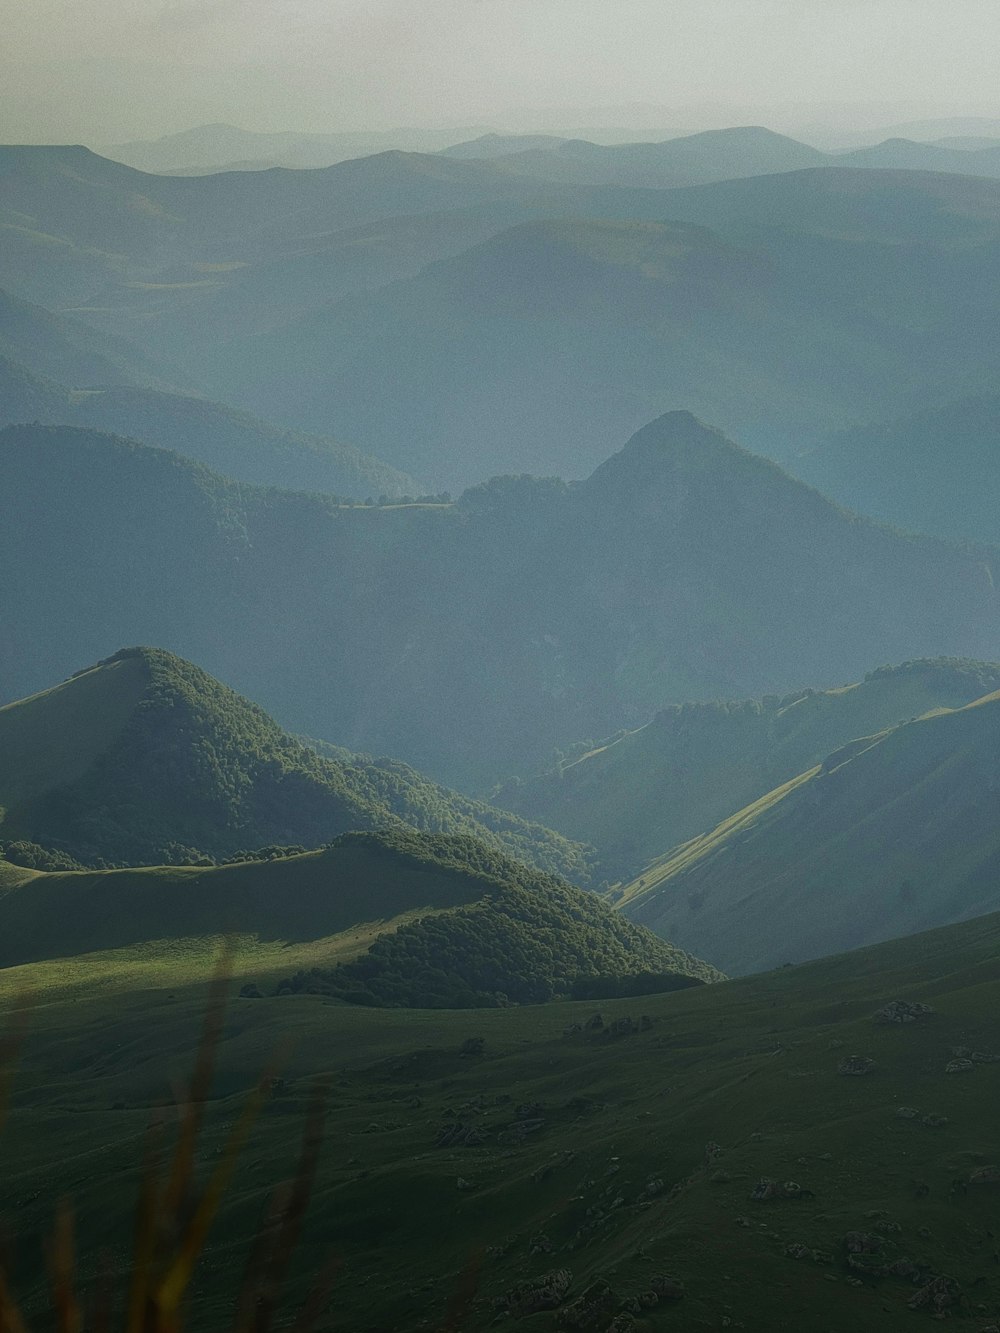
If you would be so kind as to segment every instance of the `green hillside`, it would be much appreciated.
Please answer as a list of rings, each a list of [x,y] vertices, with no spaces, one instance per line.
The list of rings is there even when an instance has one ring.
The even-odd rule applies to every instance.
[[[978,1333],[998,1318],[1000,1287],[995,1252],[996,1101],[1000,1084],[1000,918],[994,916],[838,958],[721,985],[600,1005],[603,1027],[577,1031],[597,1010],[593,1003],[464,1012],[364,1009],[296,995],[233,1003],[227,1012],[196,1160],[199,1182],[213,1169],[250,1090],[280,1050],[279,1083],[254,1122],[195,1278],[189,1326],[206,1331],[229,1323],[233,1296],[275,1181],[294,1176],[303,1119],[314,1079],[328,1080],[326,1126],[313,1193],[278,1316],[290,1322],[330,1256],[338,1265],[328,1307],[333,1327],[411,1332],[444,1326],[457,1308],[463,1333],[495,1327],[497,1315],[556,1271],[566,1270],[557,1310],[524,1318],[523,1327],[578,1329],[584,1292],[608,1328],[620,1312],[639,1330],[744,1328],[749,1333],[801,1333],[801,1329],[902,1333],[946,1312]],[[202,1019],[203,989],[172,986],[109,996],[50,993],[32,1012],[3,1139],[8,1165],[1,1208],[11,1229],[10,1282],[32,1313],[43,1307],[49,1281],[45,1257],[57,1197],[73,1199],[83,1273],[106,1251],[117,1283],[128,1282],[137,1187],[149,1120],[180,1098]],[[872,1015],[897,999],[931,1006],[933,1014],[906,1025],[875,1023]],[[854,1055],[874,1062],[870,1077],[843,1076]],[[484,1039],[481,1055],[462,1054],[472,1036]]]
[[[64,853],[86,864],[184,864],[272,845],[316,847],[351,829],[403,828],[470,835],[542,868],[585,882],[589,876],[586,849],[523,819],[441,788],[405,765],[350,756],[328,759],[285,733],[264,711],[188,662],[158,649],[127,649],[43,693],[0,708],[0,835],[9,843],[26,842]]]
[[[457,503],[350,507],[324,497],[239,486],[170,453],[83,430],[23,426],[0,432],[0,486],[11,504],[0,538],[5,584],[0,614],[0,698],[20,698],[127,643],[154,643],[193,660],[265,706],[287,729],[370,754],[391,754],[443,781],[480,793],[507,776],[547,766],[555,748],[641,725],[668,703],[784,693],[808,680],[820,686],[856,679],[880,664],[946,654],[984,660],[1000,657],[1000,615],[991,553],[902,535],[859,520],[683,412],[653,422],[582,484],[503,477],[469,491]]]
[[[626,890],[621,908],[633,919],[650,926],[730,971],[747,972],[864,945],[993,911],[1000,905],[1000,806],[1000,692],[957,710],[941,710],[876,735],[852,741],[817,765],[646,868]]]
[[[881,668],[854,685],[827,691],[804,690],[781,698],[676,705],[660,712],[649,725],[609,741],[587,746],[584,753],[532,779],[511,782],[498,790],[497,801],[576,838],[586,837],[598,850],[601,877],[631,879],[648,862],[698,834],[815,764],[853,738],[872,734],[935,709],[960,707],[1000,687],[1000,666],[951,660],[911,662],[896,668]]]
[[[579,975],[617,980],[642,971],[714,981],[722,975],[613,912],[595,896],[525,866],[471,838],[406,831],[345,834],[324,851],[204,869],[159,867],[91,872],[35,873],[14,868],[0,885],[0,969],[58,960],[73,977],[96,955],[118,953],[123,964],[134,963],[138,952],[157,962],[175,946],[232,935],[283,948],[267,953],[265,971],[298,964],[297,946],[328,940],[333,967],[302,974],[293,987],[341,995],[358,1003],[462,1008],[521,1001],[540,1002],[568,992]],[[343,952],[336,937],[351,932],[360,954],[369,941],[358,928],[375,923],[401,928],[376,940],[361,962],[335,965]]]

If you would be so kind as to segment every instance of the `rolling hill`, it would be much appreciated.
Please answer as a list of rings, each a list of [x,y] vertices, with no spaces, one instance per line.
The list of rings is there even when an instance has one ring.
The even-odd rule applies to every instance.
[[[579,976],[598,976],[613,982],[644,972],[709,982],[722,975],[614,912],[596,896],[533,870],[469,837],[421,834],[404,830],[345,834],[323,851],[205,869],[156,867],[141,869],[46,873],[5,865],[0,902],[0,969],[59,959],[78,971],[113,954],[126,965],[138,952],[153,961],[173,948],[230,935],[253,940],[272,969],[295,967],[302,951],[322,965],[312,986],[357,1003],[453,1008],[490,1007],[510,1001],[539,1003],[567,993]]]
[[[0,698],[22,697],[127,643],[155,643],[196,662],[265,706],[288,729],[370,753],[394,755],[450,784],[481,791],[510,775],[547,765],[554,747],[640,725],[668,703],[785,692],[808,679],[820,686],[858,678],[880,663],[947,654],[985,660],[1000,656],[1000,624],[991,553],[898,534],[859,520],[682,412],[646,427],[582,484],[504,477],[470,490],[456,503],[351,508],[320,496],[259,490],[229,482],[175,455],[84,430],[25,426],[0,432],[0,483],[11,510],[0,532],[0,564],[5,571],[0,661]]]
[[[985,379],[1000,353],[1000,274],[995,261],[1000,230],[1000,182],[954,175],[822,168],[672,190],[659,195],[662,220],[571,218],[523,223],[376,292],[352,295],[269,330],[235,337],[211,360],[212,392],[305,428],[332,431],[440,488],[456,489],[493,470],[556,472],[578,478],[598,463],[610,435],[628,433],[659,412],[687,407],[780,461],[794,458],[829,435],[863,420],[891,419],[937,403],[974,377]]]
[[[6,842],[38,844],[88,864],[186,864],[274,845],[318,846],[349,830],[408,828],[471,836],[542,868],[586,882],[588,871],[585,849],[548,830],[436,786],[403,764],[349,757],[328,759],[286,734],[261,710],[190,663],[158,649],[127,649],[43,693],[0,708],[0,834]]]
[[[34,422],[87,426],[139,438],[148,443],[170,448],[238,479],[256,484],[325,491],[354,497],[414,495],[422,488],[410,477],[346,444],[328,437],[289,430],[194,394],[170,391],[172,373],[183,388],[185,376],[154,366],[137,348],[122,339],[0,292],[0,425]]]
[[[854,738],[875,733],[935,709],[960,707],[1000,688],[1000,665],[945,660],[916,662],[875,671],[856,684],[828,691],[803,690],[781,698],[676,705],[662,711],[646,726],[604,743],[587,746],[584,753],[537,777],[508,784],[497,793],[497,800],[575,838],[585,838],[597,848],[600,876],[631,880],[645,865],[815,765]]]
[[[651,865],[626,890],[621,904],[630,918],[672,934],[683,947],[696,949],[711,940],[708,958],[731,971],[754,971],[888,939],[994,911],[1000,903],[1000,767],[1000,692],[958,709],[942,709],[875,735],[852,741],[820,763]]]
[[[852,509],[901,526],[953,539],[1000,543],[1000,396],[984,394],[955,400],[907,418],[838,433],[793,463],[796,474]]]
[[[263,133],[214,122],[148,140],[136,140],[103,148],[103,155],[145,172],[192,175],[224,170],[260,170],[278,166],[302,169],[324,167],[346,160],[391,149],[428,152],[444,149],[460,135],[462,130],[405,129],[377,132],[304,133],[292,131]]]
[[[655,1326],[791,1333],[804,1329],[884,1333],[920,1327],[942,1312],[977,1330],[988,1328],[1000,1303],[995,1247],[996,1107],[999,1074],[1000,920],[996,915],[862,951],[741,981],[600,1004],[602,1027],[580,1031],[596,1011],[593,1002],[475,1011],[368,1009],[297,995],[231,1003],[222,1028],[195,1161],[208,1174],[261,1075],[283,1053],[273,1091],[253,1120],[196,1275],[191,1327],[205,1330],[225,1323],[275,1181],[294,1178],[304,1121],[317,1078],[327,1084],[327,1124],[311,1198],[280,1299],[280,1318],[293,1319],[331,1254],[340,1267],[328,1300],[334,1325],[354,1329],[443,1327],[458,1307],[464,1331],[495,1327],[498,1312],[522,1309],[558,1273],[551,1309],[526,1318],[524,1326],[579,1323],[581,1312]],[[29,1042],[14,1080],[4,1136],[8,1164],[3,1211],[12,1224],[7,1283],[30,1309],[44,1302],[50,1278],[45,1258],[56,1198],[72,1200],[84,1273],[105,1252],[116,1288],[129,1280],[136,1197],[150,1120],[182,1100],[205,1005],[203,987],[170,982],[80,993],[63,963],[61,980],[29,1014]],[[876,1012],[899,999],[934,1011],[906,1025],[873,1022]],[[6,1012],[19,985],[46,977],[39,964],[0,971]],[[482,1039],[481,1055],[461,1054],[473,1036]]]
[[[125,339],[96,330],[79,321],[70,319],[0,290],[0,356],[5,362],[16,363],[32,374],[74,386],[120,385],[143,386],[162,389],[185,387],[184,375],[179,376],[180,383]],[[6,416],[10,410],[5,400],[2,408]]]
[[[503,166],[512,172],[565,182],[614,185],[663,189],[824,166],[830,161],[823,152],[761,126],[744,126],[703,132],[656,142],[601,145],[578,139],[532,147],[527,144],[523,152],[504,155]]]

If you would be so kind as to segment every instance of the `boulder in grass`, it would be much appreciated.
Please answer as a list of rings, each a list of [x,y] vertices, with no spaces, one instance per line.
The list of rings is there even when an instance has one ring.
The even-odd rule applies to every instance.
[[[903,1025],[913,1023],[929,1017],[935,1012],[932,1006],[923,1003],[903,1000],[895,1000],[886,1004],[873,1015],[873,1020],[876,1024],[885,1025]]]

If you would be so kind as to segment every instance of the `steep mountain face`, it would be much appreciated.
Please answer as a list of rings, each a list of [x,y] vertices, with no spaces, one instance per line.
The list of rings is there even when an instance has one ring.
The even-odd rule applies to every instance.
[[[994,693],[960,709],[939,711],[890,730],[849,743],[819,764],[651,866],[626,891],[623,908],[630,918],[666,932],[688,949],[712,941],[706,956],[733,971],[754,971],[865,945],[994,911],[1000,904],[1000,694]]]
[[[909,529],[936,534],[954,540],[965,539],[1000,544],[1000,396],[981,395],[962,399],[899,421],[854,429],[836,435],[794,463],[795,472],[833,498],[858,511]]]
[[[658,412],[684,406],[736,433],[771,458],[786,459],[857,420],[887,418],[920,409],[995,364],[1000,352],[1000,182],[957,176],[825,168],[667,191],[662,198],[662,222],[582,220],[525,224],[375,293],[354,296],[257,335],[237,337],[212,360],[213,391],[307,428],[332,430],[440,487],[455,488],[497,468],[582,476],[600,460],[608,435],[629,433]]]
[[[587,881],[586,850],[550,831],[437,786],[404,765],[356,758],[327,759],[283,732],[267,714],[190,663],[157,649],[128,649],[45,692],[0,709],[0,835],[8,842],[30,842],[91,864],[182,864],[274,844],[315,847],[348,830],[394,828],[465,834],[545,869]]]
[[[405,831],[346,834],[325,851],[203,870],[176,868],[53,874],[4,867],[4,891],[0,895],[0,968],[44,960],[220,935],[235,930],[265,943],[329,940],[331,955],[344,954],[336,937],[375,921],[402,932],[398,941],[378,939],[360,969],[341,974],[351,999],[360,1003],[398,1002],[455,1008],[499,1005],[509,997],[537,1003],[568,992],[576,976],[590,973],[614,979],[651,971],[708,982],[721,979],[720,973],[616,914],[594,895],[526,867],[468,837],[431,836]],[[391,996],[394,960],[407,975],[409,994]],[[441,988],[422,994],[410,963],[422,954],[423,987]],[[470,928],[486,960],[467,947]],[[362,975],[365,989],[346,979]]]
[[[4,697],[18,698],[125,642],[155,642],[196,661],[262,703],[290,729],[368,752],[393,754],[453,784],[475,789],[546,763],[553,746],[642,724],[666,703],[784,691],[801,682],[855,679],[881,662],[948,654],[984,659],[1000,656],[1000,623],[991,554],[895,534],[853,517],[681,412],[654,422],[582,484],[505,477],[471,490],[456,504],[352,509],[321,497],[259,490],[227,482],[178,456],[86,431],[26,426],[0,432],[0,480],[10,513],[0,532],[0,562],[5,571],[0,677]]]
[[[498,792],[496,800],[568,835],[593,842],[599,857],[599,874],[611,880],[635,878],[643,866],[822,761],[825,756],[854,738],[878,732],[935,709],[960,707],[1000,688],[1000,665],[942,660],[910,662],[900,667],[879,669],[858,683],[828,691],[805,690],[780,698],[678,705],[661,711],[647,726],[589,749],[580,757],[529,780],[509,783]]]

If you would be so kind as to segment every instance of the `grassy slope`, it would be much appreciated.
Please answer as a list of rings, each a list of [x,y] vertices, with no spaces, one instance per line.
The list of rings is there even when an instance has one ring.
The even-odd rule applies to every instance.
[[[0,811],[6,811],[50,789],[79,780],[119,738],[148,689],[149,677],[145,661],[136,656],[104,663],[43,692],[0,708]]]
[[[766,794],[770,790],[821,761],[826,755],[855,737],[871,734],[937,708],[961,706],[1000,686],[1000,666],[953,661],[922,661],[872,673],[864,681],[841,689],[802,692],[782,698],[726,704],[690,704],[663,710],[652,722],[539,777],[501,789],[498,800],[572,837],[586,839],[597,847],[604,873],[610,878],[635,875],[640,867]]]
[[[232,940],[235,970],[271,984],[305,967],[332,968],[365,951],[379,932],[407,926],[405,949],[418,966],[407,971],[408,998],[395,984],[408,962],[400,952],[387,960],[383,942],[367,965],[366,984],[398,1003],[427,1002],[431,990],[451,998],[473,955],[489,954],[475,989],[512,993],[533,977],[543,984],[534,1000],[565,993],[580,972],[598,972],[612,976],[644,970],[681,973],[709,982],[721,975],[615,914],[594,896],[523,866],[467,838],[402,834],[347,834],[323,852],[215,868],[152,867],[135,870],[41,874],[0,863],[0,991],[75,989],[179,984],[202,971],[224,938]]]
[[[344,1260],[330,1300],[333,1326],[393,1333],[441,1326],[464,1269],[474,1264],[476,1300],[459,1325],[465,1333],[493,1325],[492,1299],[521,1281],[566,1266],[576,1295],[598,1277],[625,1295],[647,1290],[653,1274],[666,1273],[686,1283],[686,1300],[650,1311],[638,1328],[699,1333],[737,1320],[749,1333],[893,1333],[930,1323],[906,1307],[916,1288],[897,1278],[860,1278],[847,1267],[842,1238],[851,1229],[883,1234],[887,1257],[907,1256],[961,1282],[974,1330],[988,1325],[1000,1309],[1000,1273],[995,1262],[995,1188],[953,1193],[952,1182],[999,1158],[995,1111],[1000,1064],[985,1064],[953,1077],[943,1072],[954,1045],[1000,1051],[1000,918],[995,916],[822,962],[698,991],[602,1005],[605,1020],[641,1009],[655,1020],[649,1032],[622,1039],[560,1035],[594,1010],[583,1004],[469,1014],[358,1010],[303,997],[237,1003],[229,1010],[198,1162],[208,1172],[247,1092],[278,1051],[287,1087],[257,1119],[195,1283],[192,1327],[218,1328],[272,1184],[292,1173],[298,1129],[312,1079],[330,1075],[329,1112],[317,1186],[290,1279],[293,1309],[331,1251]],[[144,1130],[191,1064],[204,992],[190,988],[136,991],[127,997],[50,995],[32,1013],[4,1141],[8,1162],[3,1209],[16,1226],[15,1283],[36,1310],[45,1284],[42,1250],[57,1197],[68,1193],[77,1203],[84,1275],[105,1246],[124,1279]],[[876,1028],[869,1017],[879,1004],[900,997],[929,1002],[938,1013],[923,1025]],[[815,1198],[760,1204],[747,1197],[760,1176],[797,1182]],[[524,1102],[541,1103],[543,1127],[517,1145],[496,1138]],[[480,1147],[433,1149],[435,1135],[454,1118],[481,1127],[488,1136]],[[839,1060],[856,1051],[877,1060],[870,1078],[838,1077]],[[895,1116],[901,1104],[948,1119],[937,1128]],[[460,1043],[478,1033],[487,1044],[480,1060],[459,1058]],[[644,1207],[635,1200],[651,1175],[663,1181],[664,1193]],[[786,1254],[793,1243],[830,1256],[825,1262]],[[550,1330],[553,1316],[541,1315],[522,1326]],[[532,1238],[542,1234],[552,1252],[532,1253]],[[720,1144],[723,1156],[706,1164],[708,1142]]]
[[[959,710],[939,712],[844,747],[818,766],[653,864],[625,890],[624,910],[634,919],[666,933],[687,948],[704,951],[718,965],[733,971],[749,971],[866,944],[994,910],[999,902],[1000,828],[997,817],[997,756],[1000,751],[1000,695],[995,694]]]
[[[347,830],[401,826],[471,835],[547,869],[587,880],[586,850],[548,830],[438,786],[403,764],[322,757],[285,733],[263,711],[186,661],[156,649],[129,649],[46,692],[0,709],[0,827],[8,840],[24,839],[64,850],[86,864],[184,863],[194,851],[217,857],[274,843],[316,846]]]

